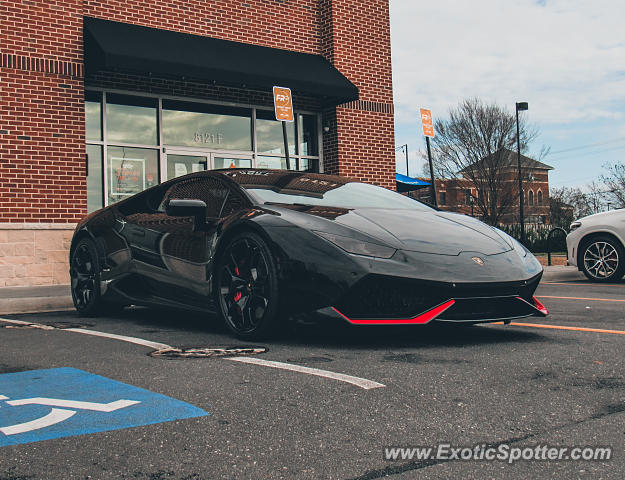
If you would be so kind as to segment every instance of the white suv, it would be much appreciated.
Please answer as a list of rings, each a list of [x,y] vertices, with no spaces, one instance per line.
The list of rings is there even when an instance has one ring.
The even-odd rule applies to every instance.
[[[587,216],[574,222],[570,225],[570,232],[566,238],[569,264],[578,267],[590,280],[600,282],[619,281],[625,273],[625,208]]]

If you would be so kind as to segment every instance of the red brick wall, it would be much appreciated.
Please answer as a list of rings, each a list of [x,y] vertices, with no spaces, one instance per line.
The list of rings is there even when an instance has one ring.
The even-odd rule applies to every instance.
[[[16,54],[36,58],[54,59],[59,61],[82,62],[82,25],[83,21],[82,0],[0,0],[0,47],[3,53]]]
[[[20,0],[0,2],[0,221],[17,222],[74,222],[86,213],[83,82],[82,78],[82,0],[50,0],[46,1]]]
[[[83,15],[315,54],[322,54],[360,88],[360,101],[324,111],[324,125],[330,125],[330,131],[324,134],[324,153],[327,171],[356,177],[394,189],[395,170],[388,0],[212,0],[0,0],[0,179],[0,222],[75,222],[86,213],[84,134],[82,24]],[[247,96],[264,103],[270,98],[266,93],[256,94],[216,88],[205,90],[186,81],[187,88],[205,98]],[[120,86],[119,76],[111,79],[102,78],[86,79],[90,82]],[[174,86],[151,79],[150,92]],[[310,99],[296,99],[296,107],[317,108]],[[122,81],[140,88],[146,79],[127,78]]]
[[[84,108],[82,80],[56,75],[3,68],[0,72],[0,156],[0,220],[24,222],[40,221],[47,222],[74,222],[86,212],[85,178]]]
[[[530,223],[529,216],[544,216],[549,223],[549,188],[548,171],[527,169],[527,175],[532,175],[533,179],[523,181],[524,199],[524,217],[526,223]],[[446,179],[436,179],[436,185],[439,202],[439,206],[442,210],[453,211],[469,215],[471,214],[471,206],[466,204],[465,191],[470,188],[473,195],[477,197],[478,193],[470,181],[461,179],[452,180]],[[510,208],[510,212],[502,216],[501,224],[511,224],[519,222],[519,211],[518,202],[515,196],[515,201]],[[512,170],[504,176],[504,182],[513,182],[513,190],[518,191],[517,183],[518,179],[516,171]],[[423,189],[414,195],[426,201],[430,200],[430,189]],[[528,199],[528,193],[531,189],[534,193],[534,204],[530,205]],[[440,192],[446,192],[446,204],[440,204]],[[543,197],[542,204],[538,205],[538,191],[542,191]],[[476,216],[480,214],[479,208],[475,205],[473,211]]]
[[[359,101],[337,107],[336,111],[327,112],[324,116],[324,125],[330,126],[330,131],[324,135],[324,161],[327,172],[356,177],[395,190],[395,166],[392,79],[388,0],[320,0],[320,13],[325,25],[321,36],[322,54],[359,88]]]
[[[210,0],[104,0],[92,1],[86,0],[84,4],[84,15],[122,22],[241,42],[314,54],[319,54],[318,0]]]

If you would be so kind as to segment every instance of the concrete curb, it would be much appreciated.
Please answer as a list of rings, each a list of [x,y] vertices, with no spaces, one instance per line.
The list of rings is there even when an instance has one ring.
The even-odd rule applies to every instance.
[[[579,271],[576,267],[570,266],[545,266],[544,269],[544,273],[541,281],[587,281],[587,280],[583,273]]]
[[[20,287],[6,287],[0,288],[0,314],[5,314],[34,313],[55,311],[70,310],[74,309],[69,285],[54,285],[52,286]]]

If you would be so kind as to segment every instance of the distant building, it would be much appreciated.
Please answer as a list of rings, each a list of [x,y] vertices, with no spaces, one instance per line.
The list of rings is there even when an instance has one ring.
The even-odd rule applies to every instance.
[[[549,172],[553,167],[521,154],[521,163],[523,179],[524,203],[524,219],[526,224],[549,224]],[[457,212],[481,218],[481,212],[477,204],[477,200],[480,194],[475,184],[469,179],[464,177],[449,179],[436,179],[436,187],[438,198],[438,206],[443,210]],[[519,223],[518,178],[517,153],[509,150],[504,150],[503,165],[499,164],[498,168],[502,169],[503,179],[502,188],[514,191],[517,198],[507,210],[499,223],[504,224],[514,224]],[[431,203],[431,192],[428,188],[416,191],[411,195],[416,198]],[[479,162],[487,162],[487,157]],[[429,182],[428,178],[420,179]]]

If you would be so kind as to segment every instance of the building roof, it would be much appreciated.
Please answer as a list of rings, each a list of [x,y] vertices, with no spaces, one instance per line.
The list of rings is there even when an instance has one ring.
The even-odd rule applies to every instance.
[[[503,150],[503,158],[501,166],[517,167],[517,153],[508,149],[501,149],[496,152],[480,160],[476,164],[487,161],[489,159],[500,154]],[[521,154],[521,166],[525,168],[541,170],[553,170],[554,167]],[[466,167],[460,171],[462,173],[468,169],[468,167]]]

